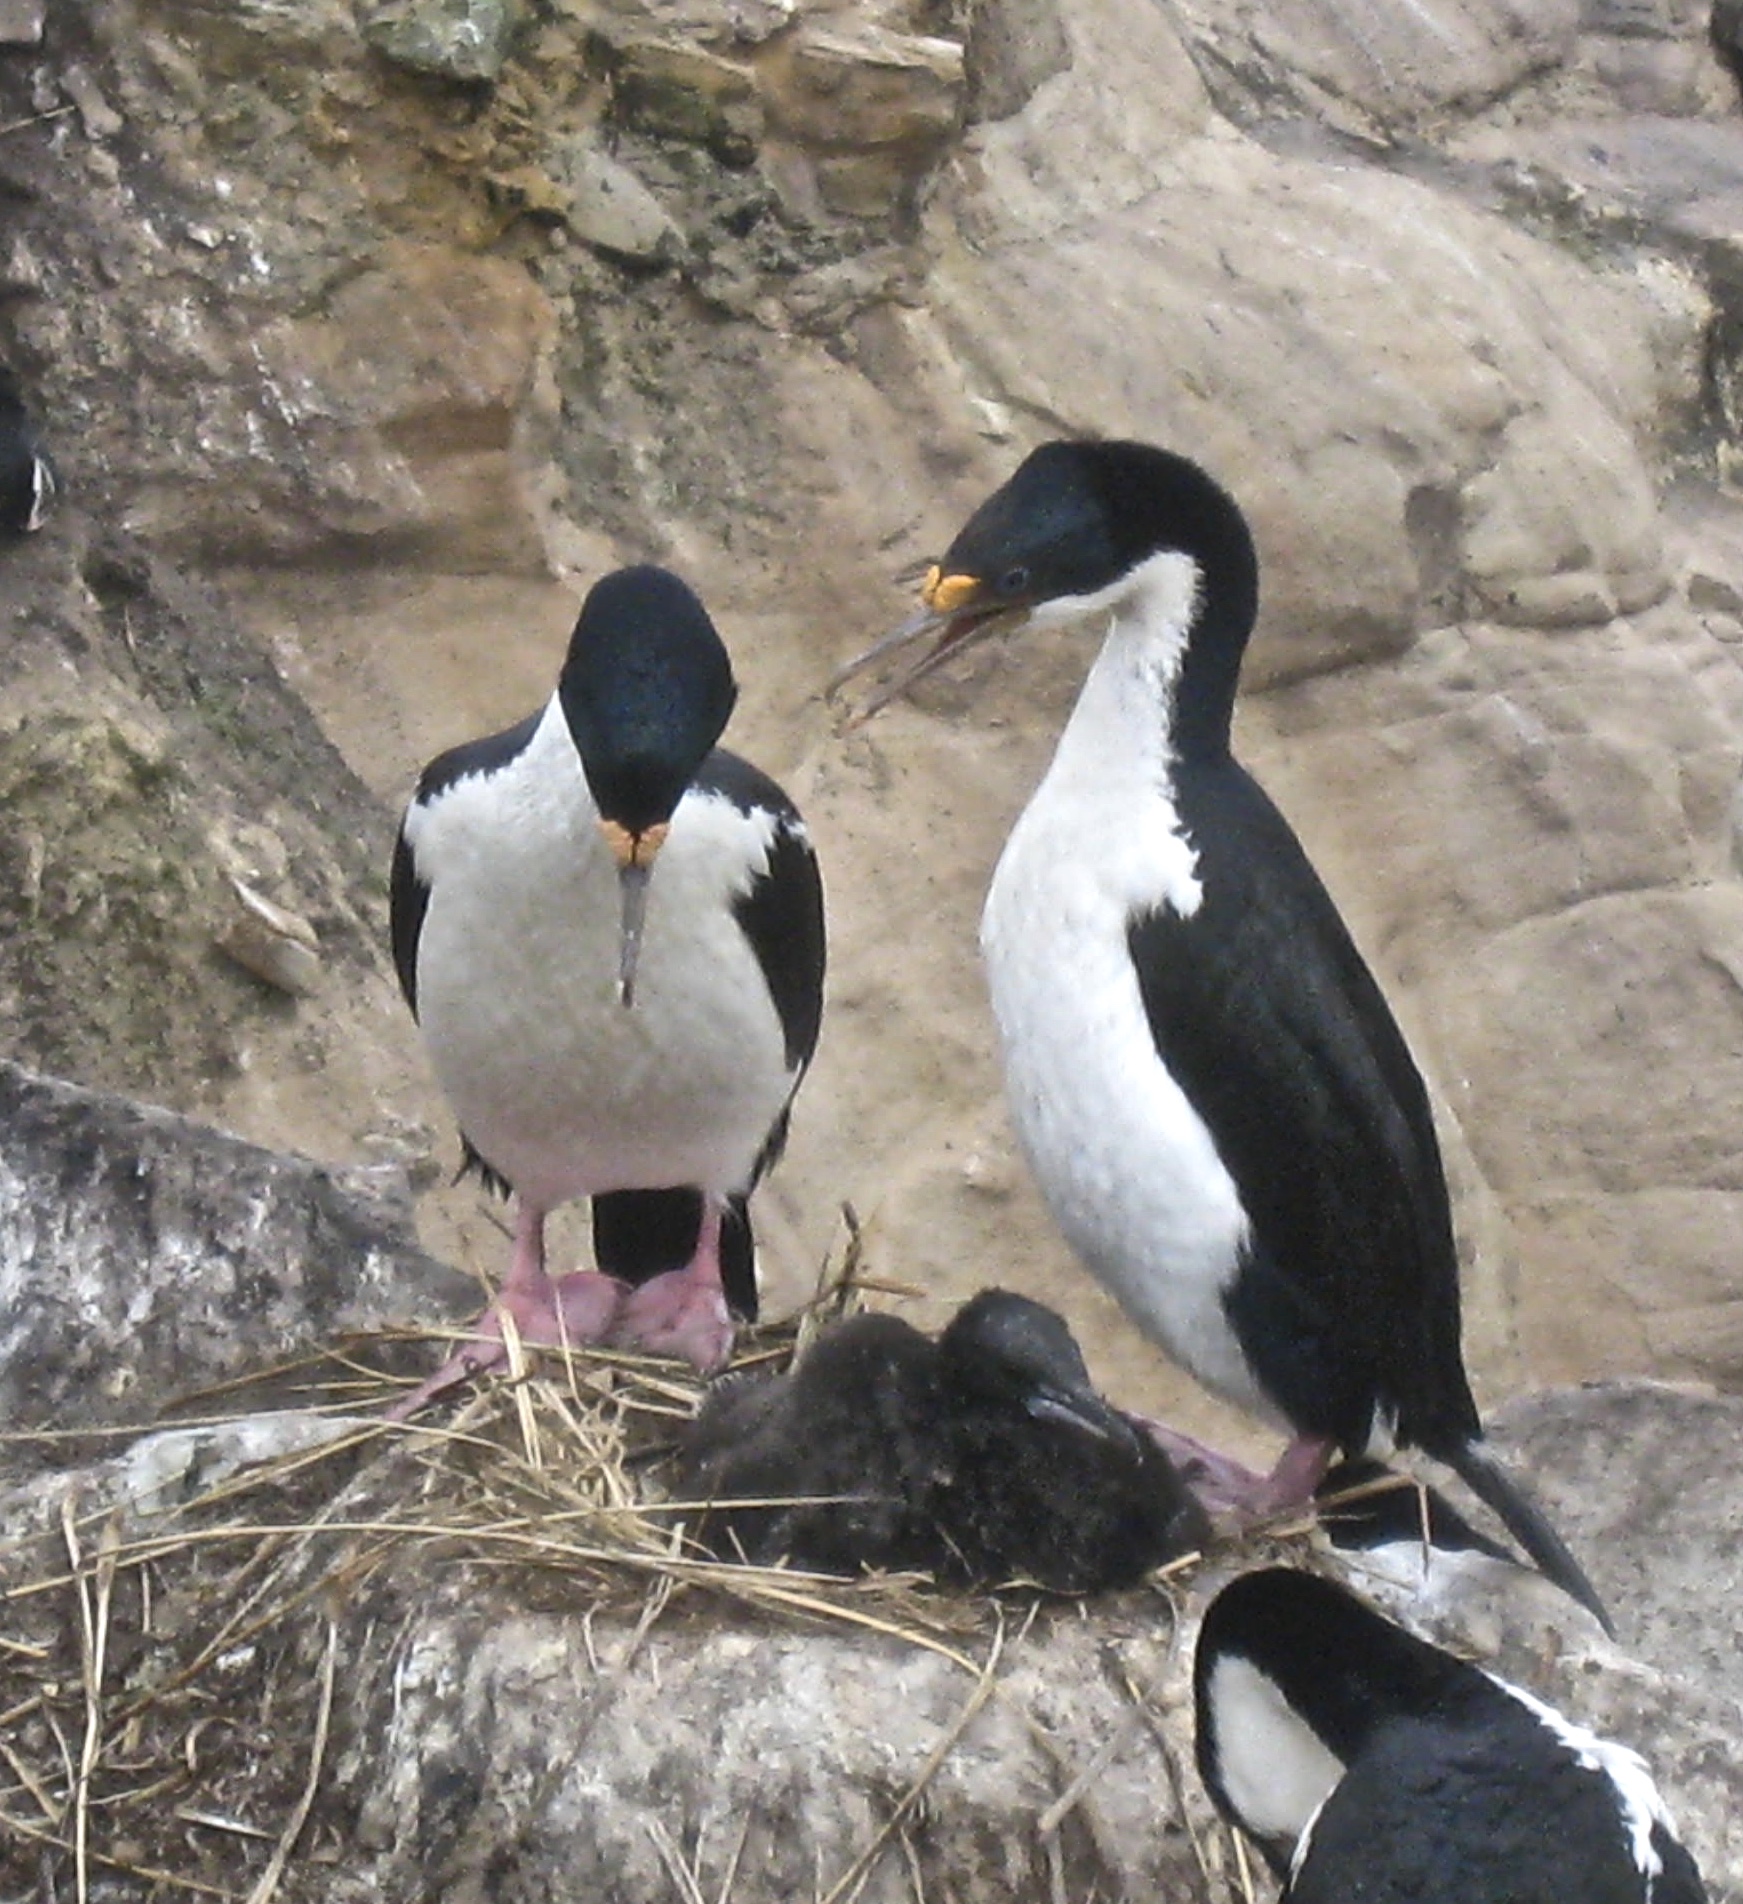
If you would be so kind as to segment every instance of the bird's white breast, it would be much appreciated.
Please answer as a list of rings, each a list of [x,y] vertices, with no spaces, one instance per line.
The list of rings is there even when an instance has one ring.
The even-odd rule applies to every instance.
[[[1210,1678],[1209,1699],[1215,1716],[1217,1769],[1229,1802],[1247,1829],[1262,1837],[1296,1840],[1296,1868],[1304,1858],[1306,1838],[1320,1810],[1347,1768],[1291,1706],[1275,1683],[1253,1663],[1235,1654],[1217,1659]]]
[[[981,934],[1013,1125],[1039,1186],[1066,1240],[1141,1326],[1205,1384],[1254,1413],[1276,1415],[1252,1379],[1222,1305],[1247,1228],[1238,1193],[1206,1127],[1157,1053],[1127,941],[1132,918],[1160,904],[1190,917],[1200,903],[1196,856],[1173,803],[1158,682],[1139,657],[1121,654],[1117,627],[1090,675],[1047,775],[1007,841],[985,903]]]
[[[743,811],[723,797],[692,791],[681,801],[652,872],[634,1006],[617,999],[620,886],[566,725],[554,700],[524,754],[500,770],[458,780],[408,817],[407,834],[418,874],[431,888],[418,948],[418,1013],[436,1071],[467,1137],[525,1198],[544,1206],[613,1189],[692,1184],[718,1196],[743,1186],[794,1082],[768,986],[731,908],[768,863],[774,816]]]

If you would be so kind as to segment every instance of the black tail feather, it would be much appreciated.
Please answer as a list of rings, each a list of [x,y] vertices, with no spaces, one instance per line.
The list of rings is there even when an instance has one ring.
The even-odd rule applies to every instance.
[[[1615,1629],[1605,1606],[1587,1576],[1544,1513],[1518,1481],[1507,1471],[1486,1441],[1478,1439],[1448,1451],[1441,1457],[1499,1518],[1542,1574],[1594,1614],[1608,1637],[1615,1638]]]

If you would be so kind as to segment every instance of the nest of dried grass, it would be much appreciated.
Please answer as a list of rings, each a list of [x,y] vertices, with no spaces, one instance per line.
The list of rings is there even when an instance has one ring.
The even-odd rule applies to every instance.
[[[1034,1595],[949,1593],[914,1575],[845,1580],[703,1559],[683,1545],[684,1504],[663,1497],[659,1473],[703,1386],[673,1364],[596,1351],[527,1360],[515,1351],[507,1375],[483,1382],[447,1423],[400,1426],[380,1417],[395,1387],[369,1360],[374,1343],[351,1343],[186,1401],[168,1420],[113,1432],[116,1448],[158,1446],[174,1430],[173,1499],[143,1511],[127,1455],[31,1484],[31,1528],[0,1537],[0,1896],[267,1899],[320,1896],[344,1853],[344,1818],[319,1803],[333,1726],[342,1614],[390,1563],[508,1580],[518,1601],[631,1621],[641,1633],[677,1606],[731,1602],[736,1617],[840,1623],[932,1649],[960,1664],[975,1682],[961,1725],[991,1689],[993,1664],[1012,1618],[1033,1617]],[[857,1238],[800,1315],[748,1334],[737,1365],[784,1365],[821,1325],[858,1305],[865,1289]],[[225,1424],[258,1417],[260,1391],[290,1385],[283,1446],[263,1459],[240,1462],[224,1442]],[[1167,1598],[1189,1561],[1156,1578]],[[88,1432],[59,1438],[88,1449]]]

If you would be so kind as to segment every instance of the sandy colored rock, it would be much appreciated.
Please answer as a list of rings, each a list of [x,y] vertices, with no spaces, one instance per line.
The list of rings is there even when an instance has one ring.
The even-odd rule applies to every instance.
[[[900,145],[937,146],[957,126],[963,83],[962,49],[952,41],[895,32],[875,23],[838,19],[804,26],[783,45],[781,58],[764,66],[761,79],[773,119],[784,132],[818,148]]]
[[[461,569],[539,566],[545,558],[539,516],[520,464],[521,438],[538,425],[533,400],[552,326],[548,303],[522,274],[489,260],[432,247],[403,251],[339,290],[321,315],[284,324],[261,338],[260,352],[275,400],[295,423],[311,464],[327,525],[334,535],[425,549],[445,566]]]

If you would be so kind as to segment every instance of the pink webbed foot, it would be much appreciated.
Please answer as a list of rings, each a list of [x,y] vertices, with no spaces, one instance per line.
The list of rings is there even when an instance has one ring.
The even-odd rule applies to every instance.
[[[735,1326],[725,1299],[719,1257],[722,1210],[710,1200],[705,1206],[694,1257],[686,1268],[657,1275],[630,1293],[620,1310],[610,1338],[615,1345],[683,1359],[703,1374],[712,1373],[729,1360],[735,1340]]]
[[[682,1359],[704,1375],[719,1369],[730,1359],[737,1331],[717,1279],[710,1281],[693,1267],[661,1274],[628,1294],[619,1311],[610,1337],[614,1345]]]
[[[1233,1533],[1277,1515],[1299,1510],[1312,1504],[1315,1489],[1330,1466],[1336,1445],[1324,1437],[1299,1436],[1288,1445],[1269,1474],[1260,1474],[1228,1456],[1163,1423],[1138,1416],[1138,1421],[1165,1451],[1181,1479],[1221,1527]]]
[[[430,1379],[389,1407],[388,1418],[403,1421],[448,1390],[507,1361],[502,1315],[506,1311],[523,1343],[538,1347],[584,1346],[602,1341],[611,1330],[626,1293],[623,1284],[592,1272],[578,1272],[546,1283],[544,1291],[504,1289],[475,1322],[475,1334]]]
[[[602,1340],[611,1330],[626,1292],[621,1282],[592,1272],[577,1272],[553,1281],[544,1270],[543,1211],[523,1205],[518,1221],[510,1271],[496,1299],[475,1322],[475,1334],[432,1377],[388,1408],[388,1419],[405,1420],[444,1392],[507,1361],[503,1317],[508,1316],[523,1343],[538,1346],[584,1346]]]

